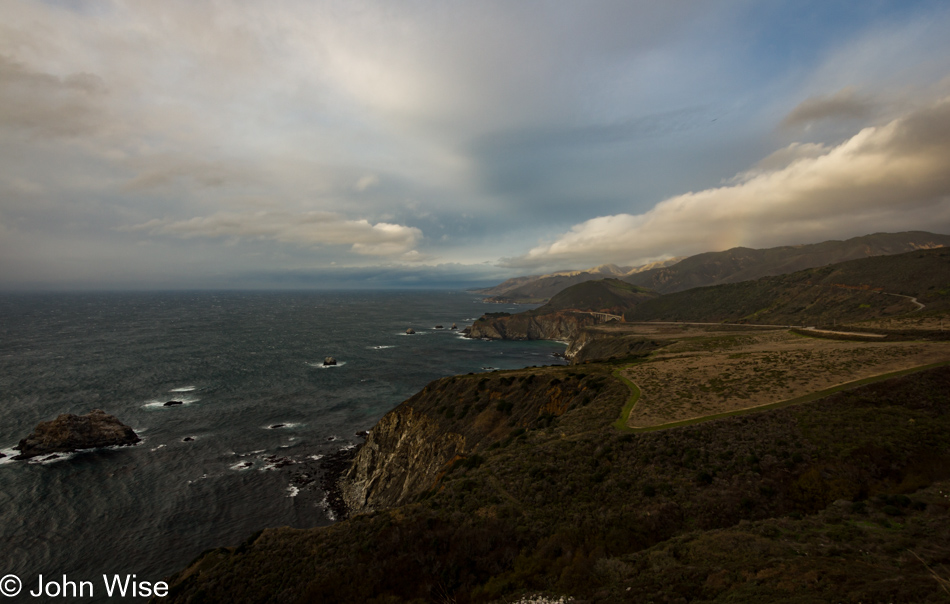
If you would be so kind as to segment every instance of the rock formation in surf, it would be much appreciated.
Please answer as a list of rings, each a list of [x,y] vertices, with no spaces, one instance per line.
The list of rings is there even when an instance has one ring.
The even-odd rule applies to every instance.
[[[22,460],[42,455],[118,445],[129,445],[139,442],[140,439],[131,428],[112,416],[96,408],[86,415],[62,414],[53,420],[39,423],[31,434],[20,441],[16,448],[21,452],[14,459]]]

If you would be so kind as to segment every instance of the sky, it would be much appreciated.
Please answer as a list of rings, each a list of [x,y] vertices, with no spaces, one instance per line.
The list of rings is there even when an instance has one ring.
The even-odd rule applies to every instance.
[[[0,290],[271,288],[463,287],[524,275],[613,263],[624,266],[738,246],[769,247],[907,230],[950,233],[950,4],[945,1],[676,0],[564,1],[404,0],[400,1],[0,0]]]

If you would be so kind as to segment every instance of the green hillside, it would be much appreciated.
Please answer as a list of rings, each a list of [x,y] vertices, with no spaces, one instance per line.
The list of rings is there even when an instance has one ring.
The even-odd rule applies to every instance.
[[[536,315],[540,315],[568,309],[599,312],[620,313],[633,307],[642,302],[656,298],[659,294],[638,286],[616,279],[603,279],[594,281],[588,281],[569,287],[554,295],[548,303],[534,310],[529,312]]]
[[[941,602],[947,598],[929,571],[950,562],[947,491],[950,472],[950,371],[945,368],[876,384],[804,405],[658,432],[622,435],[608,425],[628,390],[602,367],[588,366],[444,378],[405,403],[444,431],[478,438],[477,451],[454,459],[432,488],[391,509],[357,516],[331,526],[314,529],[273,528],[251,536],[240,546],[210,550],[172,579],[171,602],[459,602],[513,602],[530,593],[567,594],[591,602]]]
[[[895,233],[878,233],[841,241],[834,240],[810,245],[787,246],[765,249],[735,248],[720,252],[709,252],[689,257],[672,266],[649,270],[624,278],[630,282],[663,293],[672,293],[705,286],[746,281],[763,277],[792,273],[800,270],[869,257],[899,254],[916,250],[950,245],[950,236],[919,231]]]
[[[755,323],[794,324],[828,324],[861,320],[916,311],[917,306],[907,298],[901,296],[915,297],[929,311],[950,309],[950,250],[940,248],[889,256],[878,256],[751,281],[700,288],[669,294],[642,303],[624,314],[627,321],[745,321]]]

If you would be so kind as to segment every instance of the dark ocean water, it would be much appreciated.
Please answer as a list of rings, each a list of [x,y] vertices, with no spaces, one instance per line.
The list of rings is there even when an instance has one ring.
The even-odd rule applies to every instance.
[[[554,342],[494,342],[466,340],[448,329],[454,321],[462,328],[484,312],[507,310],[462,292],[384,292],[50,294],[0,296],[0,448],[5,454],[38,423],[67,412],[84,413],[99,407],[133,427],[144,440],[140,445],[81,453],[44,463],[0,460],[0,575],[15,573],[31,589],[39,575],[96,581],[97,596],[101,596],[101,574],[136,574],[139,580],[155,581],[181,568],[206,548],[238,544],[260,528],[278,526],[310,527],[331,523],[319,482],[302,483],[319,475],[319,458],[360,442],[355,432],[369,429],[383,414],[436,378],[453,374],[561,363],[550,354],[565,347]],[[273,454],[296,463],[274,469]],[[321,367],[327,354],[339,360],[337,367]],[[168,400],[181,400],[183,406],[163,407]],[[404,335],[409,326],[418,334]]]

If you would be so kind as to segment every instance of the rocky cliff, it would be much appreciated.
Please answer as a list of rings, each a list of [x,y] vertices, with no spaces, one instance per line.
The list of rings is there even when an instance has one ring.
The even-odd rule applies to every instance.
[[[577,365],[593,362],[634,357],[644,355],[663,346],[671,344],[671,339],[661,342],[640,336],[611,332],[609,327],[595,328],[582,329],[576,337],[572,339],[564,356],[569,359],[572,365]]]
[[[599,368],[580,374],[565,371],[564,366],[443,378],[431,383],[424,389],[385,415],[370,432],[349,470],[339,481],[343,499],[351,513],[363,513],[392,507],[410,502],[434,488],[442,477],[460,467],[466,467],[480,463],[479,453],[494,445],[508,442],[530,430],[546,427],[569,410],[587,406],[605,387],[604,369]]]
[[[392,506],[408,500],[429,488],[434,482],[448,461],[466,450],[466,438],[461,434],[443,431],[442,422],[408,405],[401,405],[383,417],[370,432],[349,470],[341,481],[342,495],[349,511],[365,512]]]
[[[606,322],[605,316],[571,311],[561,311],[547,314],[535,314],[523,313],[515,315],[497,317],[485,316],[476,321],[468,330],[469,337],[478,338],[518,340],[571,340],[577,336],[583,328]]]

